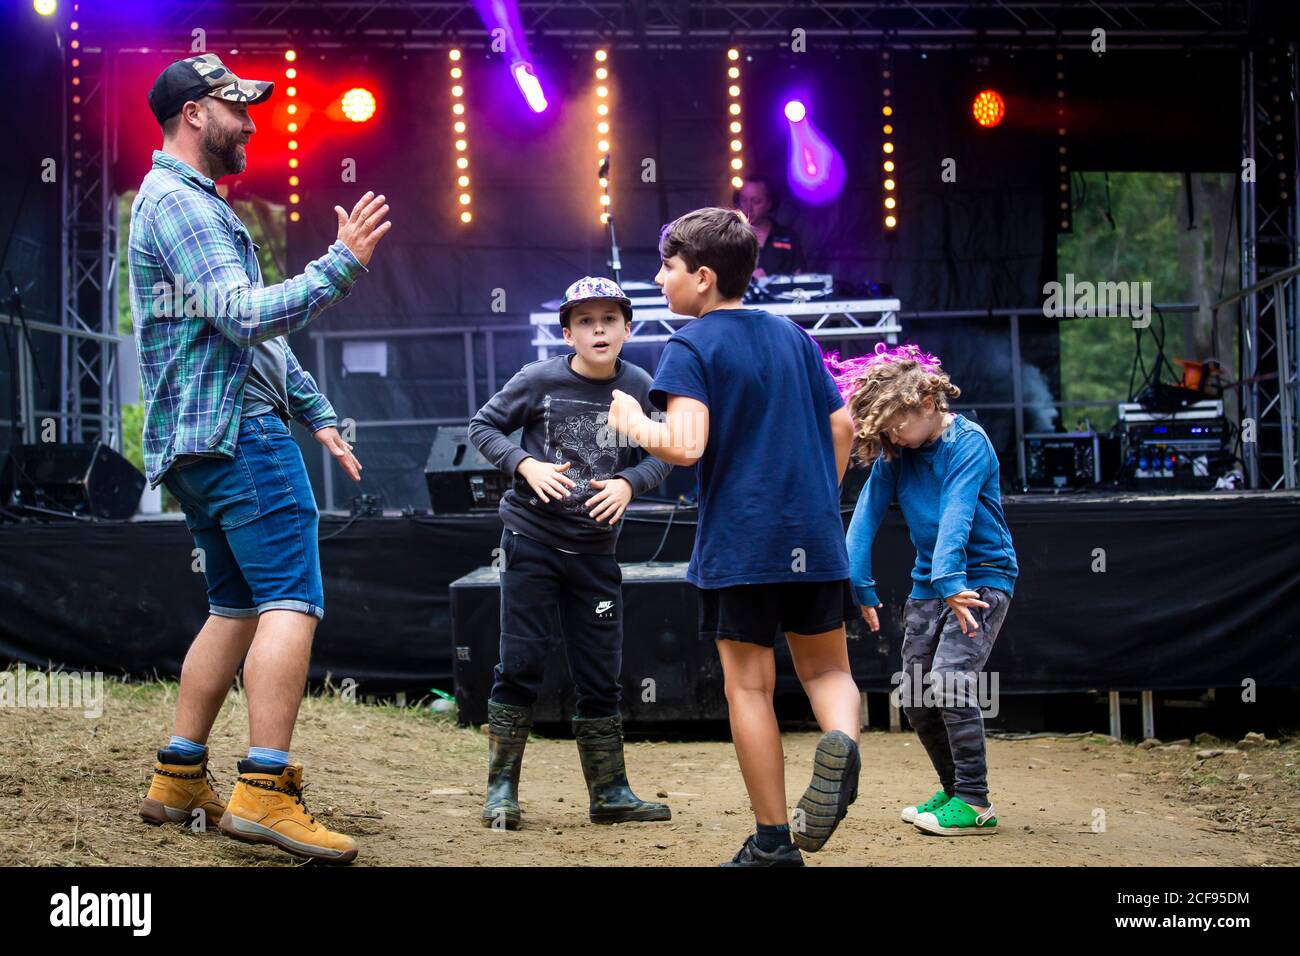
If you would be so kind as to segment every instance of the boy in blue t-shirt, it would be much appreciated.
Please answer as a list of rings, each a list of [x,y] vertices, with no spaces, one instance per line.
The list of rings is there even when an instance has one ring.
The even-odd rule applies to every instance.
[[[662,228],[659,245],[662,266],[656,278],[673,313],[698,318],[675,333],[663,349],[649,401],[667,413],[660,422],[649,419],[635,399],[615,390],[608,423],[664,462],[697,468],[699,499],[697,535],[686,578],[699,589],[700,637],[715,640],[723,667],[733,740],[758,827],[728,866],[803,865],[798,847],[813,853],[822,847],[857,796],[859,694],[850,672],[844,623],[859,616],[850,582],[838,491],[852,443],[852,425],[816,342],[794,322],[758,309],[745,309],[740,301],[758,259],[758,242],[748,222],[737,211],[710,207],[689,213]],[[784,783],[784,757],[772,700],[775,681],[774,643],[778,629],[785,632],[796,669],[824,735],[817,746],[813,778],[789,826]]]

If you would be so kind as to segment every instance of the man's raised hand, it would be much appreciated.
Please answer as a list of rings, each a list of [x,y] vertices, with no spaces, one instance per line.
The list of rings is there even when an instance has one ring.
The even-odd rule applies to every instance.
[[[344,243],[363,266],[368,265],[378,240],[391,228],[391,222],[386,219],[389,207],[385,202],[385,196],[381,194],[377,196],[369,190],[356,204],[349,215],[340,205],[334,207],[338,221],[338,239]]]

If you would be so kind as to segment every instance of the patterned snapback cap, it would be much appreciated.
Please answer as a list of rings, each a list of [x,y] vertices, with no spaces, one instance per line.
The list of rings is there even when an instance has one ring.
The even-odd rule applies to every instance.
[[[570,284],[566,290],[559,311],[562,318],[568,311],[580,302],[595,299],[606,299],[618,302],[626,319],[632,320],[632,308],[631,301],[617,284],[609,278],[587,276]]]
[[[263,102],[271,96],[274,82],[241,79],[228,69],[216,54],[209,53],[175,61],[160,73],[148,95],[149,106],[160,124],[176,114],[186,102],[210,96],[231,102],[241,102],[251,105]]]

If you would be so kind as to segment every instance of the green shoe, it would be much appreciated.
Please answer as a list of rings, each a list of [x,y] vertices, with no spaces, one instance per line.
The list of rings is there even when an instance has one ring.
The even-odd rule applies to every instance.
[[[964,801],[954,796],[935,811],[918,813],[914,823],[920,829],[929,833],[946,836],[989,835],[997,832],[997,822],[992,805],[981,815]]]
[[[933,813],[953,798],[940,788],[930,799],[921,804],[904,808],[901,813],[901,819],[908,823],[915,823],[919,813]]]

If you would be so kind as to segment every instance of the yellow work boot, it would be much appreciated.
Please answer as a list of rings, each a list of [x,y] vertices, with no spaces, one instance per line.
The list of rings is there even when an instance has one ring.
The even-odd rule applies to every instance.
[[[357,856],[357,845],[351,837],[331,831],[313,818],[302,798],[302,764],[288,764],[279,772],[257,772],[263,766],[248,760],[241,760],[238,765],[240,774],[219,825],[221,830],[228,835],[249,843],[269,843],[299,857],[342,863],[351,862]]]
[[[140,816],[144,821],[155,824],[174,822],[189,825],[196,817],[195,811],[200,809],[205,817],[204,827],[215,826],[224,812],[225,806],[211,785],[211,774],[207,767],[207,754],[197,763],[172,763],[176,756],[172,751],[159,751],[149,791],[140,808]]]

